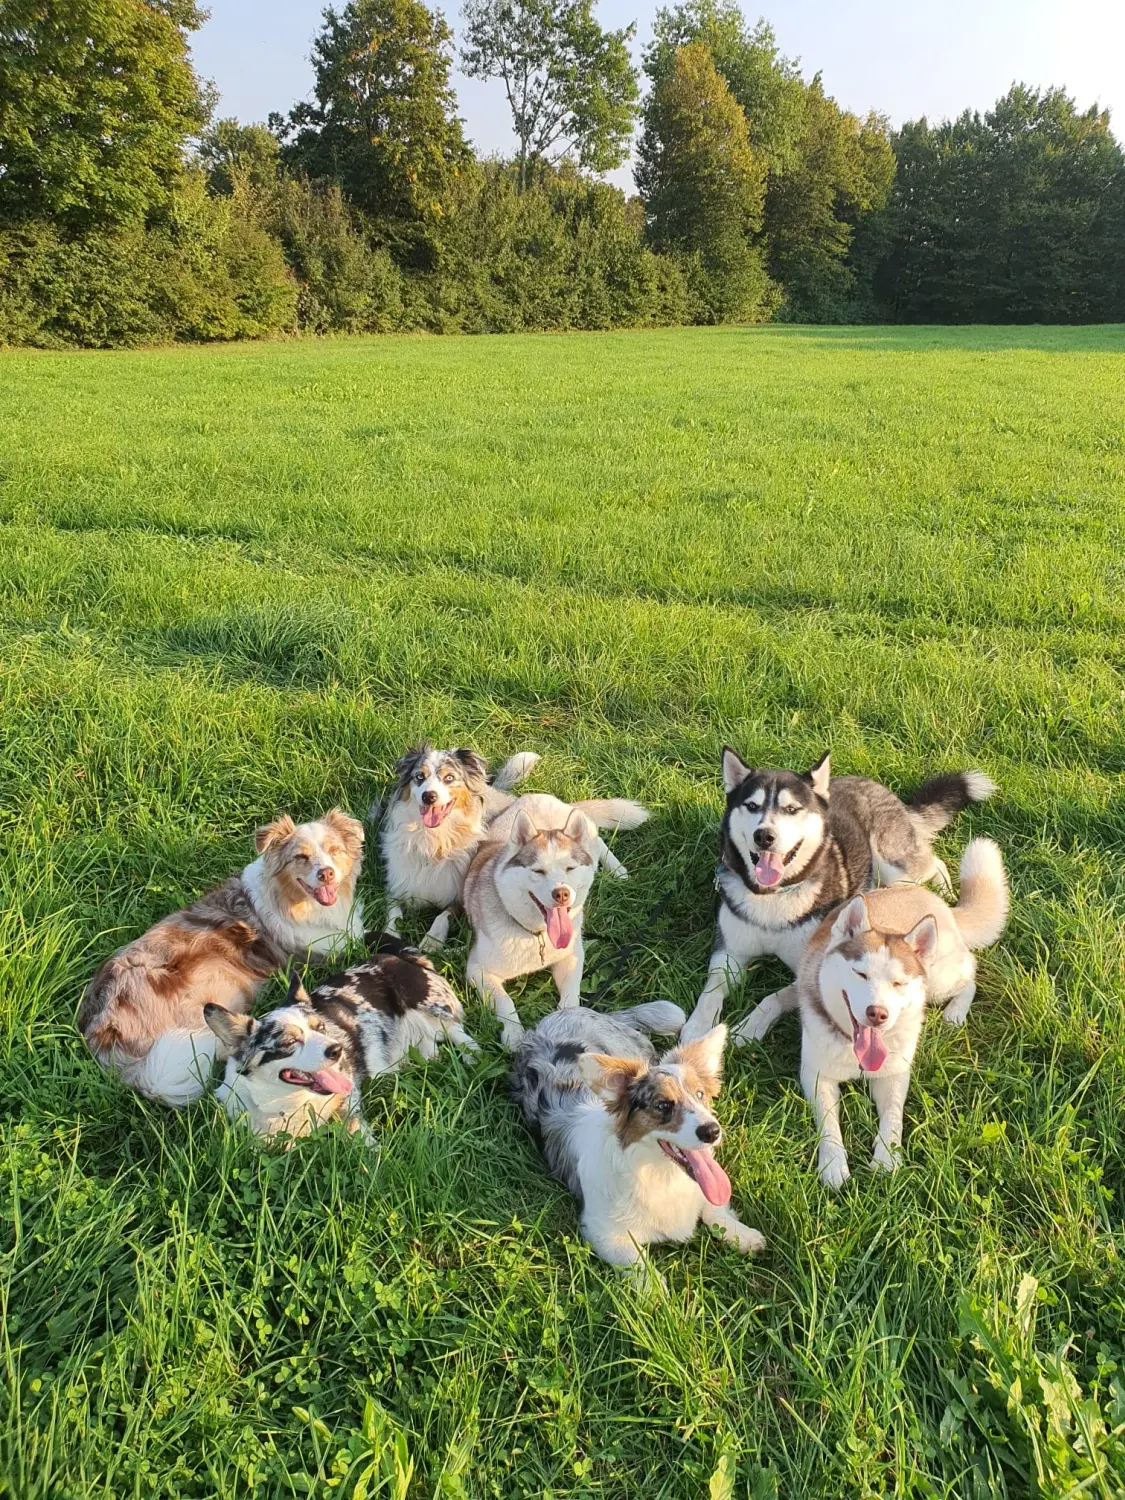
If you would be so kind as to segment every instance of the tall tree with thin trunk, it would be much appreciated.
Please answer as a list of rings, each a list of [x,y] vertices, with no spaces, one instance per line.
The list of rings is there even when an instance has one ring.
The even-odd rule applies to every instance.
[[[579,165],[597,173],[612,170],[625,160],[638,110],[638,84],[627,46],[636,28],[631,26],[618,31],[604,31],[592,14],[592,0],[468,0],[463,12],[467,28],[460,62],[467,76],[479,79],[499,78],[504,85],[518,142],[518,180],[522,191],[535,164],[551,165],[572,154]]]

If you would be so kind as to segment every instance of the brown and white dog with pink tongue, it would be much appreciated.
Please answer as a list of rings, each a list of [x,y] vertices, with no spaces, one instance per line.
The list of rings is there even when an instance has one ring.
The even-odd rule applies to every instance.
[[[531,794],[520,798],[493,821],[465,876],[462,900],[474,937],[467,964],[467,979],[493,1008],[502,1025],[502,1044],[513,1050],[524,1032],[506,985],[513,978],[550,968],[558,990],[560,1009],[578,1006],[584,959],[582,926],[585,903],[597,869],[602,863],[620,879],[627,873],[599,835],[598,828],[635,828],[649,816],[641,805],[624,799],[593,800],[571,805],[549,795]]]
[[[582,1007],[552,1012],[522,1038],[511,1072],[512,1092],[539,1143],[552,1174],[566,1184],[580,1204],[582,1235],[602,1260],[647,1279],[643,1248],[654,1243],[690,1240],[700,1222],[716,1228],[744,1254],[764,1248],[763,1235],[741,1222],[731,1207],[731,1182],[714,1155],[723,1135],[712,1104],[720,1089],[725,1027],[658,1055],[647,1034],[679,1032],[685,1018],[678,1006],[658,1000],[607,1016]]]
[[[957,1026],[965,1021],[975,993],[976,962],[972,951],[993,944],[1005,928],[1009,892],[999,848],[989,839],[975,839],[967,848],[960,865],[960,900],[952,909],[933,892],[919,885],[897,884],[858,895],[823,921],[808,944],[794,984],[773,997],[779,1012],[799,1008],[802,1028],[801,1083],[819,1127],[818,1170],[823,1184],[836,1190],[850,1174],[839,1122],[840,1083],[865,1078],[880,1117],[872,1165],[892,1172],[897,1166],[911,1069],[928,1003],[944,1004],[946,1021]]]

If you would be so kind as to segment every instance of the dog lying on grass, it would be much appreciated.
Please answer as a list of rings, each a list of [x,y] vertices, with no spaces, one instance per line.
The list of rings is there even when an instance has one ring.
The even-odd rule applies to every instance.
[[[452,988],[426,957],[389,934],[378,939],[378,949],[371,958],[325,980],[309,994],[296,972],[291,980],[287,1004],[256,1020],[212,1003],[205,1007],[205,1020],[227,1054],[226,1074],[217,1094],[232,1119],[244,1118],[257,1134],[268,1138],[278,1134],[304,1135],[333,1118],[344,1120],[348,1129],[369,1136],[359,1091],[362,1080],[400,1069],[414,1047],[426,1059],[434,1058],[443,1035],[471,1054],[479,1049],[463,1027],[463,1009]]]
[[[254,840],[259,857],[242,871],[115,953],[93,977],[82,1000],[76,1021],[96,1060],[145,1096],[179,1107],[201,1096],[208,1084],[213,1062],[225,1055],[214,1032],[204,1022],[204,1006],[211,1001],[239,1014],[247,1013],[264,981],[294,957],[329,955],[348,939],[363,937],[362,908],[354,893],[362,862],[363,825],[335,808],[322,819],[298,825],[287,814],[258,830]]]
[[[963,1025],[975,993],[976,962],[972,951],[994,944],[1005,927],[1009,892],[999,848],[989,839],[976,839],[968,845],[960,864],[960,900],[952,909],[933,892],[916,885],[892,885],[854,898],[820,926],[809,943],[795,983],[773,997],[778,1012],[799,1007],[802,1028],[801,1079],[805,1095],[816,1114],[819,1132],[818,1171],[824,1185],[839,1189],[850,1174],[839,1122],[840,1083],[865,1078],[880,1117],[872,1166],[893,1172],[898,1164],[905,1102],[927,1003],[946,1003],[945,1016],[949,1024]]]
[[[582,1007],[551,1012],[521,1041],[511,1072],[512,1093],[539,1142],[552,1174],[567,1186],[580,1204],[582,1234],[600,1258],[618,1267],[645,1275],[641,1248],[660,1241],[688,1241],[700,1222],[717,1227],[745,1254],[765,1247],[763,1235],[742,1223],[730,1207],[731,1182],[713,1155],[723,1136],[711,1106],[720,1089],[725,1026],[658,1057],[647,1033],[675,1034],[683,1026],[684,1012],[669,1002],[653,1002],[607,1016]]]
[[[584,962],[582,927],[585,901],[600,863],[621,879],[628,873],[600,838],[594,823],[606,828],[637,828],[648,816],[645,808],[623,799],[566,804],[553,797],[535,794],[523,797],[495,819],[465,878],[463,901],[475,937],[466,963],[468,980],[492,1006],[502,1025],[502,1043],[511,1050],[522,1036],[522,1026],[504,981],[549,967],[558,989],[560,1009],[578,1005]]]

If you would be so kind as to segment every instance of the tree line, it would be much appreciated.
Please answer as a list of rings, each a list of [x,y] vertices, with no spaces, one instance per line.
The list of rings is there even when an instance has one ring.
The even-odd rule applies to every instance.
[[[0,341],[56,346],[404,329],[472,332],[786,320],[809,322],[1068,322],[1125,320],[1125,160],[1104,112],[1080,109],[1064,92],[1015,86],[991,111],[933,125],[921,118],[893,132],[883,116],[850,114],[780,53],[768,24],[750,25],[733,0],[683,0],[660,10],[638,74],[629,51],[634,29],[603,29],[589,0],[465,0],[460,65],[469,77],[498,80],[508,100],[517,147],[513,160],[478,159],[466,139],[451,81],[454,39],[445,18],[420,0],[354,0],[326,11],[313,46],[313,97],[256,125],[215,118],[215,101],[192,67],[189,41],[205,14],[189,0],[8,0],[0,10]],[[636,139],[635,197],[598,180],[625,161]]]

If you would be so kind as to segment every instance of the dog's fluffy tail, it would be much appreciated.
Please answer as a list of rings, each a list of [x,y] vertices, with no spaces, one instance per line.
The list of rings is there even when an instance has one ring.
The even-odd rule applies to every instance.
[[[499,768],[491,779],[491,786],[502,791],[509,791],[526,778],[540,761],[541,757],[537,752],[525,751],[513,755]]]
[[[960,894],[958,904],[952,909],[954,918],[965,942],[970,949],[985,948],[996,942],[1005,927],[1009,905],[1009,892],[1000,848],[991,839],[979,838],[970,842],[962,857],[960,865]]]
[[[646,1032],[664,1035],[678,1035],[686,1021],[685,1012],[676,1004],[666,1001],[655,1001],[641,1004],[613,1014],[613,1019],[624,1022]]]
[[[605,799],[590,799],[573,803],[575,807],[590,817],[599,828],[609,830],[634,829],[644,823],[649,817],[649,811],[637,802],[620,798]]]
[[[995,783],[979,769],[959,772],[944,773],[930,779],[914,791],[907,804],[909,810],[929,838],[933,837],[946,826],[971,803],[984,801],[997,790]]]
[[[218,1042],[215,1034],[206,1028],[200,1031],[173,1030],[158,1037],[145,1057],[116,1060],[115,1067],[124,1080],[143,1095],[175,1108],[180,1108],[200,1098],[208,1089]]]

